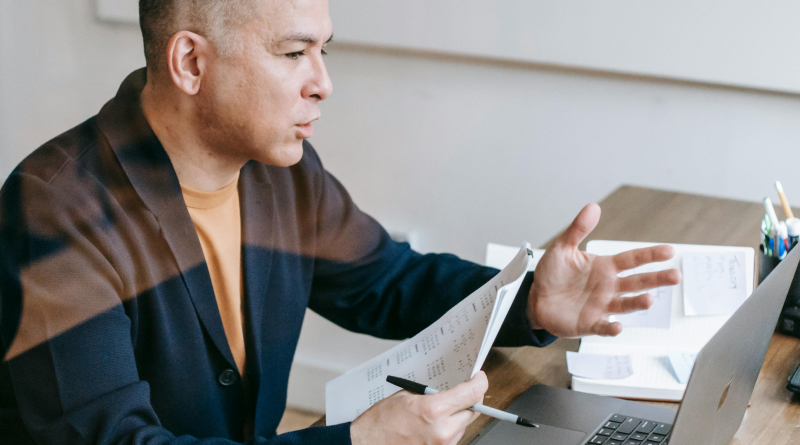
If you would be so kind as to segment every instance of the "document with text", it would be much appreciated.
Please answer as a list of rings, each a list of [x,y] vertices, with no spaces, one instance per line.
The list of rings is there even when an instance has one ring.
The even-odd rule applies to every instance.
[[[392,375],[411,380],[439,390],[446,390],[468,380],[481,368],[515,298],[532,259],[530,245],[526,244],[502,271],[451,309],[430,326],[410,339],[327,383],[326,388],[326,423],[332,425],[352,421],[374,404],[401,389],[386,382],[386,376]]]

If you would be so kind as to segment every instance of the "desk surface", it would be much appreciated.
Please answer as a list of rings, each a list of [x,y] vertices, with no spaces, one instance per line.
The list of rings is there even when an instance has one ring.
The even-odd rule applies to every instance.
[[[597,239],[742,246],[758,247],[759,239],[758,230],[763,214],[763,204],[752,203],[626,186],[622,186],[600,203],[603,213],[599,224],[588,239]],[[769,348],[747,412],[742,425],[730,444],[800,444],[800,398],[785,389],[788,377],[800,361],[800,339],[775,334]],[[507,408],[521,393],[535,383],[568,388],[571,380],[566,367],[565,351],[578,351],[579,340],[560,339],[546,348],[493,348],[483,367],[491,384],[484,401],[487,405],[503,409]],[[493,419],[481,415],[468,429],[460,444],[469,444]],[[661,403],[668,406],[677,407],[677,403]],[[325,424],[323,418],[316,424]]]

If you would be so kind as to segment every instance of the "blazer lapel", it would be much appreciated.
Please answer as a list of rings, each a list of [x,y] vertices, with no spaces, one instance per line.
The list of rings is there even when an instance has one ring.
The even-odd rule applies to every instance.
[[[144,117],[139,102],[139,96],[146,81],[144,69],[130,75],[123,83],[116,97],[105,106],[98,115],[98,125],[105,135],[136,192],[154,215],[173,254],[199,319],[215,345],[232,367],[236,367],[223,327],[212,284],[201,246],[182,196],[179,181],[168,156]]]
[[[253,162],[244,167],[239,186],[242,214],[242,260],[245,303],[245,322],[249,329],[246,333],[247,349],[247,363],[253,377],[251,384],[258,385],[258,377],[261,373],[261,354],[263,349],[261,339],[263,311],[267,293],[275,243],[274,236],[277,217],[275,198],[268,174],[264,169],[253,168]]]

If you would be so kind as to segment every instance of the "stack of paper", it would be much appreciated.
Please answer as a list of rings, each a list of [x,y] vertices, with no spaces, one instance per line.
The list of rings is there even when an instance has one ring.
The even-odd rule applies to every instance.
[[[500,273],[449,311],[433,324],[412,338],[326,384],[326,419],[329,426],[353,420],[372,405],[398,391],[398,387],[386,382],[386,376],[391,375],[405,378],[439,390],[445,390],[470,379],[481,367],[498,333],[518,291],[532,258],[530,247],[526,244]]]
[[[684,361],[673,366],[669,357],[690,357],[702,348],[752,292],[754,271],[754,249],[746,247],[733,247],[672,244],[677,254],[672,260],[642,267],[630,273],[676,268],[682,271],[684,279],[681,285],[651,291],[657,302],[647,311],[610,318],[623,324],[623,331],[618,337],[605,337],[593,336],[584,338],[579,349],[579,354],[627,355],[631,357],[633,375],[619,379],[594,379],[572,376],[572,388],[578,391],[629,398],[678,401],[682,399],[686,386],[684,377],[687,365]],[[599,255],[611,255],[629,250],[656,245],[652,243],[641,243],[614,241],[591,241],[587,246],[587,252]]]

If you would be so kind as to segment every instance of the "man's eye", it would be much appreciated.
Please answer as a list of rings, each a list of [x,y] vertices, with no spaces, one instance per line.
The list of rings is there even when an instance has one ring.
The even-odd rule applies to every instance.
[[[295,52],[286,54],[286,56],[293,60],[297,60],[300,56],[304,55],[303,51],[297,51],[299,52]]]
[[[328,54],[324,48],[321,51],[321,53],[323,56],[328,55]]]

